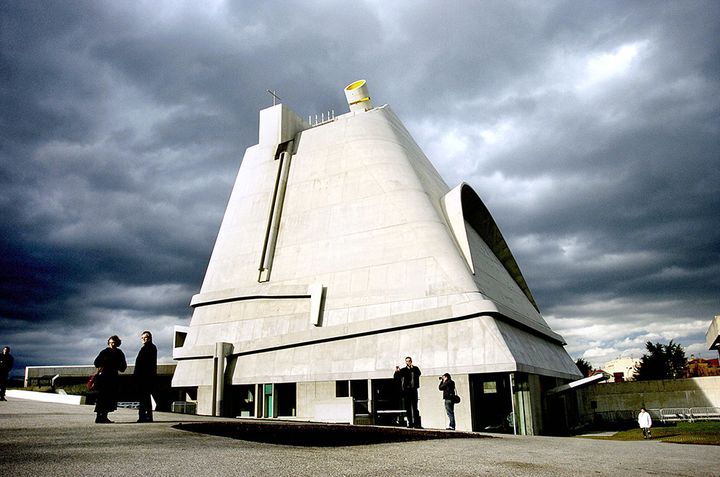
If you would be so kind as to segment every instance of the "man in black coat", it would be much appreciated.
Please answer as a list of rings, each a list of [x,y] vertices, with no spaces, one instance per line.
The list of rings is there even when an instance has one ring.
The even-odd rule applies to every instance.
[[[6,346],[2,350],[2,354],[0,354],[0,401],[6,401],[5,395],[8,377],[14,363],[14,359],[10,352],[10,348]]]
[[[157,348],[152,342],[152,334],[148,331],[144,331],[140,336],[143,345],[139,351],[135,362],[134,375],[139,396],[139,417],[137,422],[153,422],[153,417],[151,396],[154,389],[157,373]]]
[[[418,389],[420,385],[420,378],[421,372],[419,368],[413,365],[412,358],[408,356],[405,359],[406,366],[402,369],[396,366],[394,377],[399,383],[405,405],[408,427],[413,428],[421,428],[420,418],[417,405],[418,401]]]

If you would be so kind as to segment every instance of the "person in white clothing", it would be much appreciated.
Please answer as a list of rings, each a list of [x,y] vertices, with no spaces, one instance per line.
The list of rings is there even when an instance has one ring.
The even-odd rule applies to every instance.
[[[643,434],[643,438],[646,439],[651,438],[651,434],[650,429],[652,425],[652,420],[650,414],[644,409],[646,408],[641,408],[640,412],[638,415],[638,422],[639,426],[642,430]]]

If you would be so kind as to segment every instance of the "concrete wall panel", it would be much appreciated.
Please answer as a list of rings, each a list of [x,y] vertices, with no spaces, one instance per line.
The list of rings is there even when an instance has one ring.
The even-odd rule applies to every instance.
[[[720,407],[720,377],[716,376],[674,380],[640,381],[617,383],[603,383],[591,386],[581,392],[581,400],[584,404],[583,414],[588,415],[595,413],[622,411],[638,411],[642,406],[653,409],[670,408],[712,407]],[[597,407],[593,409],[593,401]]]

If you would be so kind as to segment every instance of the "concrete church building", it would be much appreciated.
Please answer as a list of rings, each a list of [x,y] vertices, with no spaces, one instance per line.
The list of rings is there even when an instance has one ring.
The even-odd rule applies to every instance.
[[[448,371],[456,382],[462,402],[455,407],[458,429],[480,431],[488,429],[527,434],[549,433],[562,424],[567,413],[565,399],[549,398],[546,392],[581,376],[563,346],[565,341],[545,323],[516,262],[491,215],[475,191],[465,183],[450,190],[389,106],[374,107],[364,80],[345,87],[350,112],[309,125],[282,103],[260,111],[259,143],[246,150],[201,288],[191,301],[193,315],[189,326],[176,328],[174,358],[178,361],[172,384],[186,393],[189,401],[196,401],[198,414],[376,424],[402,424],[404,412],[392,371],[409,355],[422,371],[419,406],[423,427],[446,428],[446,418],[437,378]]]

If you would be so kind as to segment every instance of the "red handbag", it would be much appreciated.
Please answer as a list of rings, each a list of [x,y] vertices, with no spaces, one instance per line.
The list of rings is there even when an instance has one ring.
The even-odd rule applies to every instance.
[[[101,373],[103,368],[99,368],[96,373],[94,373],[90,376],[88,381],[86,385],[89,392],[95,390],[96,385],[98,377]]]

